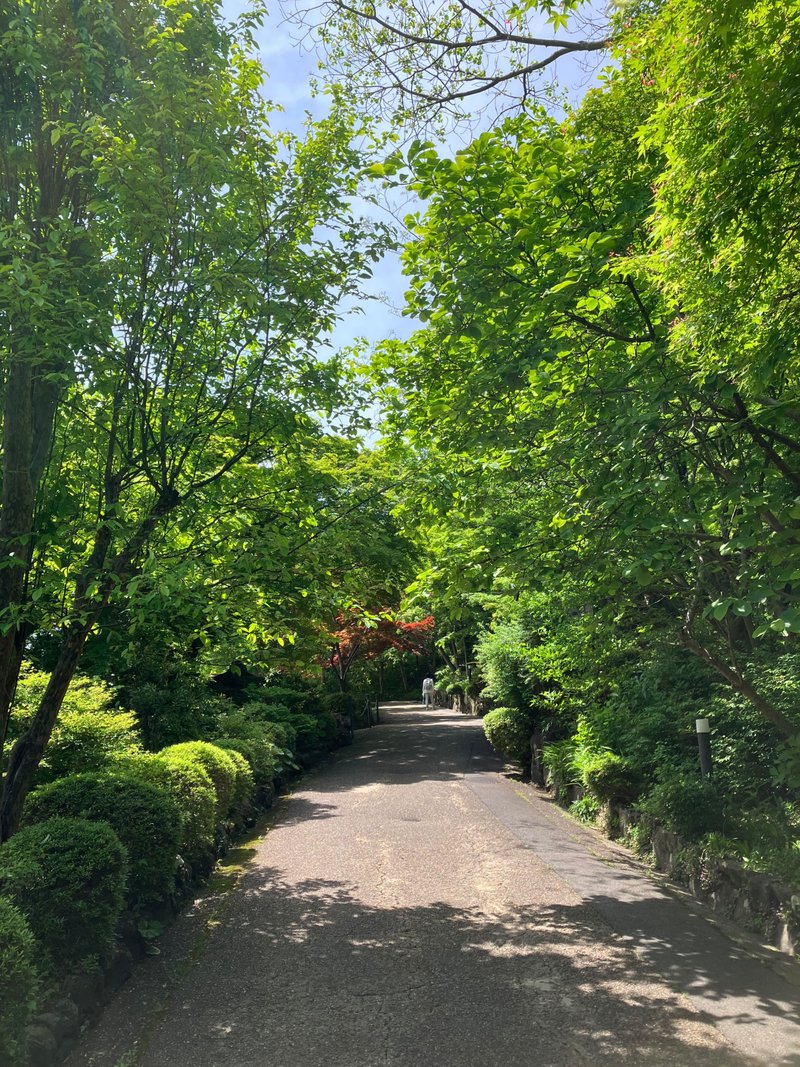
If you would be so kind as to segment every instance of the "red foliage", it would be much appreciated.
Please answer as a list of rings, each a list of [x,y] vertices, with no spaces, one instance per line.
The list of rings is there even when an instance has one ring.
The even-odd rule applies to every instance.
[[[328,663],[336,672],[343,680],[356,658],[372,659],[391,648],[419,655],[426,651],[428,641],[433,634],[435,625],[433,615],[412,623],[381,616],[367,622],[363,615],[345,616],[341,613],[335,620],[337,627],[332,633],[333,642]]]

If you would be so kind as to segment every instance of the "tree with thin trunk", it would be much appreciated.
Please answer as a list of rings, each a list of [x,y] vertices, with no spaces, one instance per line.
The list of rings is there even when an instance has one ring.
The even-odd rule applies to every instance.
[[[150,566],[165,522],[198,509],[204,496],[244,461],[268,466],[293,437],[314,422],[306,412],[329,410],[336,395],[336,364],[319,359],[319,336],[332,325],[341,296],[355,294],[382,232],[353,218],[349,205],[361,164],[351,145],[350,117],[340,110],[310,129],[304,142],[270,133],[267,108],[259,92],[263,72],[249,51],[247,32],[225,29],[214,4],[186,2],[137,8],[142,19],[129,32],[149,77],[128,78],[114,114],[91,120],[92,151],[82,150],[95,256],[91,263],[92,285],[74,301],[73,347],[57,374],[28,346],[12,365],[28,383],[21,405],[41,377],[53,387],[44,447],[33,414],[9,412],[3,426],[4,447],[24,469],[19,507],[5,511],[8,588],[0,610],[8,645],[2,678],[9,704],[27,634],[44,625],[59,640],[55,665],[32,721],[18,735],[8,758],[0,801],[0,840],[16,831],[25,799],[90,633],[104,624],[108,608]],[[84,135],[49,126],[45,140],[52,146]],[[41,299],[55,303],[60,294],[42,272]],[[7,410],[19,385],[8,371]],[[55,328],[46,336],[54,350]],[[325,240],[315,234],[325,224]]]

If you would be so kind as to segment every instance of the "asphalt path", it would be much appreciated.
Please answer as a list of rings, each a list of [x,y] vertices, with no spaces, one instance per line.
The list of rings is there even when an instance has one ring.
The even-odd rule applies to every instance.
[[[143,964],[68,1060],[69,1067],[552,1067],[579,1065],[800,1065],[800,996],[793,964],[785,965],[684,900],[624,851],[576,824],[534,789],[508,777],[486,743],[478,720],[396,704],[383,713],[384,725],[359,733],[356,743],[309,776],[275,808],[261,834],[162,939],[161,954]]]

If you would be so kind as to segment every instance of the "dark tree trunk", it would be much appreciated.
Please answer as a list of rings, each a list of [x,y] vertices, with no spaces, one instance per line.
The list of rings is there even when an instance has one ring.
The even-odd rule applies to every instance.
[[[86,639],[92,624],[71,628],[63,641],[58,659],[31,725],[18,739],[11,752],[0,804],[0,842],[6,840],[15,833],[19,825],[25,799],[53,729],[65,695],[75,673]]]
[[[695,638],[685,627],[680,637],[686,648],[703,660],[725,679],[733,689],[750,701],[763,717],[769,721],[782,736],[787,739],[800,736],[800,726],[794,723],[755,689],[754,685],[742,674],[728,665]]]
[[[110,524],[104,520],[96,533],[93,547],[85,567],[77,578],[73,606],[73,618],[82,620],[70,625],[64,635],[57,662],[30,726],[19,738],[12,749],[0,799],[0,843],[17,832],[25,799],[31,787],[69,686],[75,673],[87,638],[100,616],[117,581],[129,571],[160,519],[180,501],[176,494],[164,493],[150,514],[143,519],[135,533],[114,557],[109,560],[113,537]],[[107,485],[107,520],[111,517],[119,487],[110,479]],[[87,594],[90,583],[97,578],[101,579],[101,589],[90,598]]]
[[[23,353],[12,358],[8,372],[3,420],[3,481],[0,502],[0,560],[0,620],[11,624],[10,612],[24,604],[34,544],[34,521],[36,496],[52,443],[55,414],[59,398],[58,387],[46,378],[46,367],[36,367],[31,353]],[[8,720],[24,652],[26,627],[14,623],[0,635],[0,758],[7,732]]]

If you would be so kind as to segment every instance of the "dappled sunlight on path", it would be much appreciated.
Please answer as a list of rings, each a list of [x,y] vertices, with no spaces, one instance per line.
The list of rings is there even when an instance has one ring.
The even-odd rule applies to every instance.
[[[382,725],[358,732],[355,744],[305,779],[279,809],[234,888],[223,900],[209,895],[164,938],[162,956],[144,966],[68,1066],[112,1067],[134,1047],[141,1067],[191,1064],[200,1067],[427,1067],[566,1067],[573,1064],[746,1065],[800,1063],[800,1047],[781,1024],[796,1011],[790,987],[672,899],[632,859],[569,820],[530,789],[505,777],[476,720],[406,704],[382,708]]]

